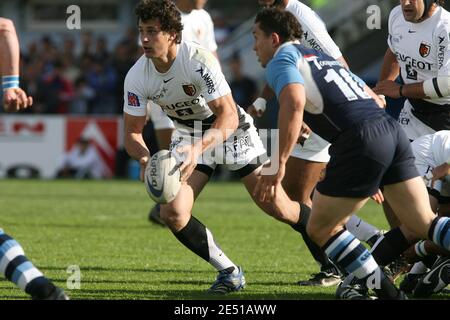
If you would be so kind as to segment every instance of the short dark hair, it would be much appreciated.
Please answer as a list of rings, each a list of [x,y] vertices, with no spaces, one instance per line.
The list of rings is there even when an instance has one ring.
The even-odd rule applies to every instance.
[[[181,22],[181,15],[179,11],[175,5],[171,0],[141,0],[138,4],[135,9],[135,13],[138,18],[143,22],[154,19],[158,19],[161,25],[161,30],[165,32],[173,32],[177,34],[176,43],[180,43],[182,38],[181,34],[183,29],[183,26]]]
[[[276,7],[285,9],[284,8],[284,4],[283,0],[275,0],[273,4],[272,3],[271,7]]]
[[[289,41],[299,40],[303,37],[303,32],[300,24],[296,18],[293,14],[285,10],[276,8],[267,8],[260,10],[255,19],[255,23],[259,23],[260,29],[267,35],[272,33],[276,33],[280,36],[282,43]]]

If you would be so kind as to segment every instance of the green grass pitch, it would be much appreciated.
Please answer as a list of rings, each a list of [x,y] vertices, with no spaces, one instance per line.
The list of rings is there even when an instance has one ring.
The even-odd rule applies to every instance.
[[[147,195],[144,186],[136,181],[51,181],[29,180],[0,180],[0,227],[18,241],[34,264],[58,285],[64,288],[72,299],[212,299],[203,293],[214,281],[216,273],[212,267],[183,247],[167,229],[150,224],[147,219],[147,214],[153,203]],[[258,209],[240,183],[210,183],[200,196],[193,210],[195,216],[205,224],[213,233],[217,242],[232,260],[243,267],[246,274],[247,288],[241,292],[232,294],[226,297],[232,299],[333,299],[334,288],[299,287],[295,281],[308,278],[317,268],[299,235],[289,227],[268,216]],[[361,217],[381,228],[387,227],[381,208],[371,201],[360,213]],[[24,299],[29,298],[7,280],[0,279],[0,299]],[[70,265],[78,265],[81,271],[81,289],[67,290],[67,279],[72,275],[66,271]]]

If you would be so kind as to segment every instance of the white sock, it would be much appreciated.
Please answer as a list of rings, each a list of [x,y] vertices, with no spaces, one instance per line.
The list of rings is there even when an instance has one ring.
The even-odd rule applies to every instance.
[[[419,261],[414,264],[409,273],[412,274],[422,274],[426,273],[428,269],[426,265],[423,262]]]
[[[347,230],[351,233],[358,239],[365,242],[375,235],[379,233],[381,231],[372,225],[366,222],[357,216],[356,215],[352,215],[348,221],[345,226],[346,226]]]
[[[215,268],[219,271],[230,268],[230,267],[234,267],[232,274],[237,275],[240,269],[232,262],[215,242],[211,233],[207,228],[206,232],[208,240],[208,245],[210,258],[209,263]]]

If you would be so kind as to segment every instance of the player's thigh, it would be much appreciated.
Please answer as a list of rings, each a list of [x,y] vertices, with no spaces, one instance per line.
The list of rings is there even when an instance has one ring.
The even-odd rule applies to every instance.
[[[277,188],[277,189],[274,201],[271,203],[265,202],[261,202],[258,195],[254,195],[254,191],[257,183],[260,178],[259,173],[262,167],[262,165],[252,172],[241,179],[247,190],[255,203],[260,208],[265,212],[276,219],[289,224],[294,224],[298,222],[299,216],[300,207],[298,203],[291,200],[286,193],[283,188]]]
[[[161,150],[163,149],[168,150],[171,142],[172,135],[174,131],[174,129],[168,128],[166,129],[155,129],[155,133],[158,144],[159,149]]]
[[[389,204],[389,203],[385,198],[385,200],[382,205],[385,216],[391,229],[395,228],[401,225],[401,223],[399,219],[397,217],[394,211]]]
[[[405,227],[415,233],[418,237],[427,238],[427,234],[429,227],[435,216],[430,205],[428,193],[422,178],[416,177],[399,183],[384,185],[384,195],[394,212],[396,216]]]
[[[282,184],[290,198],[297,201],[311,205],[311,195],[316,185],[320,178],[322,170],[326,168],[326,163],[314,162],[290,156],[286,164],[286,173],[284,178]]]
[[[250,195],[255,203],[256,204],[264,211],[269,214],[272,215],[272,205],[271,203],[263,202],[259,201],[258,196],[253,194],[254,190],[259,179],[260,179],[259,174],[261,170],[262,166],[263,165],[261,165],[252,172],[247,175],[246,176],[241,178],[241,180]]]
[[[340,231],[352,213],[358,211],[367,202],[368,198],[355,198],[333,197],[322,194],[316,190],[314,194],[311,214],[307,227],[307,231],[310,236],[319,246],[323,246],[333,235]]]
[[[174,200],[167,204],[161,204],[161,216],[168,224],[171,229],[178,230],[186,225],[190,218],[193,205],[195,200],[205,186],[209,179],[208,175],[195,169],[187,182],[182,184],[178,193]]]

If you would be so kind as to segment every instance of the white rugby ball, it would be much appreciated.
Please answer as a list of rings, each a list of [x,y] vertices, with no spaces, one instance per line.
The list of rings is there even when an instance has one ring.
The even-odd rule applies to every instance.
[[[164,204],[172,201],[176,197],[181,187],[179,166],[175,158],[169,150],[161,150],[153,155],[146,166],[145,173],[145,184],[147,192],[149,195],[155,202]]]

